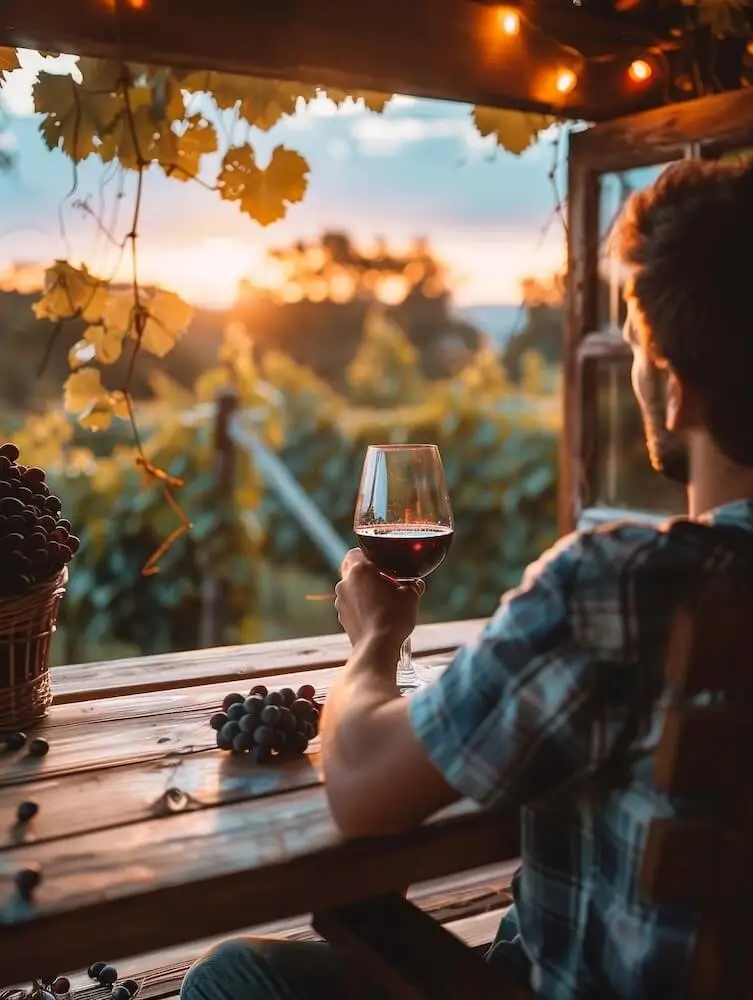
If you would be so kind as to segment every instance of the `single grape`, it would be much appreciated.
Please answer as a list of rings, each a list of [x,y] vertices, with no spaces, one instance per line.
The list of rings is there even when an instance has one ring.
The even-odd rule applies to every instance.
[[[15,882],[18,892],[22,899],[28,900],[42,880],[42,876],[41,869],[36,865],[30,865],[16,871]]]
[[[308,739],[310,740],[314,739],[317,735],[317,731],[315,727],[310,723],[305,723],[305,727],[303,730]]]
[[[8,751],[16,751],[24,747],[27,741],[27,736],[22,732],[17,732],[9,734],[5,738],[5,746]]]
[[[20,455],[20,452],[17,446],[12,443],[8,442],[0,445],[0,454],[6,458],[11,462],[16,462]]]
[[[60,518],[57,523],[57,527],[61,527],[66,529],[70,534],[72,531],[72,526],[70,521],[66,519]],[[134,982],[133,980],[129,980],[126,982]]]
[[[23,477],[27,471],[28,467],[24,464],[17,462],[16,467],[21,477]]]
[[[257,717],[245,714],[239,723],[240,728],[242,733],[248,733],[252,734],[259,724],[259,718]]]
[[[244,715],[243,703],[234,702],[236,703],[231,704],[227,710],[227,716],[229,721],[240,722]]]
[[[240,732],[233,740],[233,749],[238,752],[244,752],[252,749],[254,744],[252,734],[245,732]]]
[[[54,514],[59,515],[62,509],[62,504],[61,499],[54,495],[51,495],[45,498],[45,503],[46,509]]]
[[[56,518],[49,514],[44,514],[38,518],[38,526],[48,534],[54,530],[57,525]]]
[[[228,716],[222,712],[217,712],[210,719],[210,727],[219,732],[228,721]]]
[[[69,537],[69,532],[65,528],[61,528],[59,525],[53,529],[50,534],[50,538],[62,544],[66,543]]]
[[[95,980],[98,979],[100,972],[106,967],[107,963],[103,962],[94,962],[88,969],[88,975],[90,978]]]
[[[309,684],[305,684],[298,689],[297,694],[297,699],[305,699],[310,701],[314,699],[316,692],[315,688]]]
[[[25,483],[28,485],[41,483],[45,482],[46,476],[45,472],[41,468],[35,467],[30,467],[22,474]]]
[[[243,706],[244,712],[248,715],[252,715],[258,718],[259,717],[264,706],[264,698],[259,695],[252,695],[245,699]]]
[[[216,744],[218,749],[222,750],[227,751],[232,749],[233,745],[232,739],[227,739],[223,736],[221,731],[216,734]]]
[[[15,496],[25,504],[30,504],[33,499],[33,493],[27,486],[19,486],[15,491]]]
[[[127,989],[121,984],[117,984],[112,989],[110,995],[110,1000],[131,1000],[131,995]]]
[[[293,732],[288,735],[288,748],[293,753],[302,755],[306,750],[308,746],[308,740],[305,735],[299,732]]]
[[[139,985],[136,980],[130,979],[126,979],[119,984],[128,991],[130,997],[134,997],[139,990]]]
[[[300,698],[292,704],[291,710],[295,717],[300,720],[308,722],[312,718],[314,709],[310,701]]]
[[[3,540],[3,550],[6,552],[13,550],[22,548],[24,543],[24,536],[19,533],[13,532],[6,535]]]
[[[279,692],[285,707],[290,707],[296,698],[294,690],[288,687],[283,687]]]
[[[29,745],[29,755],[36,757],[41,757],[46,755],[49,751],[49,743],[44,738],[34,738]]]
[[[17,467],[15,465],[11,465],[7,470],[5,474],[6,481],[14,485],[20,482],[20,474]]]
[[[266,695],[265,700],[266,705],[269,705],[279,707],[283,704],[282,696],[278,693],[280,692],[272,691]]]
[[[67,541],[67,545],[72,554],[75,555],[79,550],[81,542],[80,543],[80,538],[74,535],[70,535]]]
[[[251,696],[255,695],[259,695],[264,699],[268,693],[268,689],[264,684],[260,684],[253,687],[250,692]]]
[[[261,712],[261,722],[265,725],[275,727],[280,721],[282,714],[280,708],[273,704],[267,704]]]
[[[0,476],[11,467],[11,460],[7,456],[0,454]]]
[[[49,486],[45,483],[38,483],[33,485],[33,491],[36,497],[44,498],[50,495],[50,491]]]
[[[6,534],[16,533],[23,534],[26,526],[26,522],[23,514],[14,514],[7,517],[5,521],[4,528]]]
[[[259,746],[267,748],[271,748],[274,743],[274,730],[268,726],[261,725],[254,730],[253,737],[255,743]]]
[[[288,744],[287,734],[280,729],[273,729],[274,739],[272,746],[273,749],[279,752],[283,752],[286,748]]]
[[[223,727],[220,734],[224,741],[233,743],[231,742],[241,731],[238,723],[234,721],[228,721]]]
[[[17,818],[19,823],[27,823],[36,816],[39,810],[39,805],[33,801],[24,801],[18,806],[17,813]]]
[[[44,549],[47,543],[47,537],[44,532],[34,529],[28,536],[28,545],[33,550],[40,549]],[[14,520],[13,518],[9,520]]]
[[[105,965],[100,971],[97,978],[101,985],[110,986],[116,982],[118,977],[117,970],[114,966],[109,965]]]
[[[269,763],[271,756],[271,752],[270,748],[258,745],[255,745],[251,753],[252,759],[255,764],[263,765]]]
[[[297,722],[296,718],[289,709],[283,708],[281,711],[281,716],[278,725],[279,728],[287,732],[292,732],[296,730],[297,726]]]
[[[231,705],[238,703],[238,704],[242,704],[244,700],[243,696],[238,693],[229,693],[223,700],[222,705],[223,709],[227,712]]]
[[[70,983],[69,979],[63,976],[58,976],[52,983],[52,992],[57,996],[62,996],[67,995],[70,991]]]

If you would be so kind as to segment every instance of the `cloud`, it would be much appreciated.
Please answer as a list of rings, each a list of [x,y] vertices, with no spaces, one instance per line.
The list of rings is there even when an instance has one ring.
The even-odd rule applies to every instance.
[[[494,141],[480,137],[469,117],[440,117],[412,115],[391,116],[385,115],[379,117],[371,115],[359,117],[351,125],[351,135],[366,156],[393,156],[409,145],[435,140],[453,140],[469,149],[492,148]]]

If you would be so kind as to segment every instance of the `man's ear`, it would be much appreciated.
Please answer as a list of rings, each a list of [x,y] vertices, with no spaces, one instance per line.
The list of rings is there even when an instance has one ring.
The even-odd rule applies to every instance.
[[[679,376],[669,367],[666,371],[667,378],[666,385],[666,402],[665,421],[666,429],[671,433],[687,430],[697,424],[700,417],[699,411],[700,401],[695,393],[677,377]]]

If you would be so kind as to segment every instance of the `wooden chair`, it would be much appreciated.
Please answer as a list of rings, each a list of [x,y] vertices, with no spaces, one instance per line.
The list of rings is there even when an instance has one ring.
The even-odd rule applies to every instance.
[[[741,600],[721,592],[678,610],[670,630],[665,675],[669,701],[654,764],[656,785],[683,806],[677,819],[656,819],[650,826],[640,874],[640,887],[650,903],[686,906],[701,912],[701,929],[693,951],[689,1000],[753,1000],[753,734],[753,599]],[[388,896],[316,915],[313,923],[318,932],[357,963],[361,973],[381,984],[385,996],[398,1000],[532,1000],[533,992],[504,978],[447,931],[400,896]],[[702,692],[712,693],[701,705],[695,697]]]

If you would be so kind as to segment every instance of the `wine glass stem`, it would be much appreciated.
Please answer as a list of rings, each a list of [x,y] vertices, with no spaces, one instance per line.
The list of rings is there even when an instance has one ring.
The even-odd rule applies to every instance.
[[[419,679],[413,666],[412,661],[412,654],[411,639],[410,635],[402,644],[398,663],[397,678],[398,687],[402,689],[411,689],[419,686]]]

